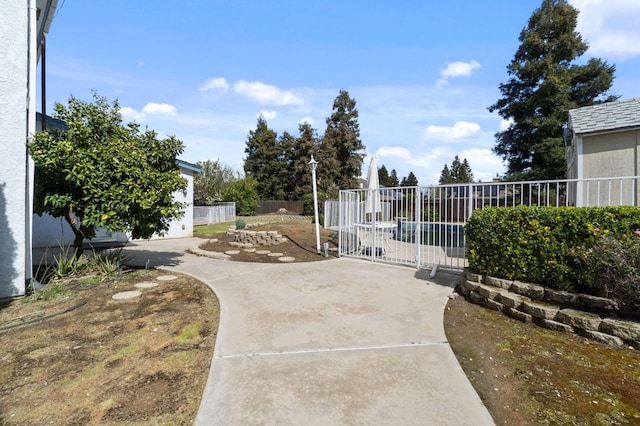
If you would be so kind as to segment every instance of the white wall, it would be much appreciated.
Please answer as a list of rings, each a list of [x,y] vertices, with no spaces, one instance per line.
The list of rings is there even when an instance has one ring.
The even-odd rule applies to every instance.
[[[182,190],[174,192],[174,200],[180,202],[187,203],[184,216],[179,220],[175,220],[170,223],[170,228],[163,238],[155,234],[151,239],[166,238],[176,238],[193,237],[193,186],[194,172],[181,167],[181,176],[186,179],[188,183],[186,188],[183,192]]]
[[[28,2],[24,0],[2,0],[0,16],[0,37],[2,44],[0,51],[0,62],[2,70],[0,74],[0,145],[2,152],[0,156],[0,299],[25,294],[25,261],[26,223],[25,219],[27,158],[26,154],[27,116],[26,106],[27,102],[28,56]]]

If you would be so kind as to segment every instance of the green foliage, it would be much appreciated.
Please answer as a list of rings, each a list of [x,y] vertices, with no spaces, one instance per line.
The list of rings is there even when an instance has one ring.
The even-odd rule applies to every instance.
[[[405,187],[414,186],[418,186],[418,181],[416,177],[413,173],[414,172],[410,171],[407,177],[403,178],[401,182],[400,181],[400,186]]]
[[[246,223],[245,221],[241,219],[237,219],[235,222],[235,226],[237,230],[242,230],[246,228]]]
[[[28,303],[40,301],[45,301],[54,300],[64,295],[65,293],[65,284],[62,282],[55,282],[45,286],[43,290],[37,290],[33,287],[30,288],[31,294],[23,299],[22,299],[24,303]]]
[[[104,227],[116,232],[131,232],[133,238],[149,238],[155,233],[161,234],[168,230],[170,221],[183,215],[184,204],[174,201],[172,193],[187,186],[180,174],[176,156],[183,152],[183,144],[173,136],[159,140],[156,133],[150,130],[140,131],[139,125],[132,123],[123,126],[118,102],[109,104],[106,99],[94,93],[92,104],[70,97],[67,106],[57,103],[55,107],[55,117],[66,124],[65,131],[39,132],[28,145],[29,153],[36,163],[36,176],[34,210],[39,214],[46,212],[56,217],[64,217],[71,227],[75,235],[74,244],[76,258],[81,256],[83,238],[93,238],[96,227]]]
[[[439,212],[434,210],[428,209],[424,209],[422,212],[423,219],[421,220],[425,221],[430,222],[435,222],[439,221]]]
[[[511,123],[507,129],[496,134],[496,144],[493,149],[508,165],[507,176],[510,180],[519,179],[553,179],[565,177],[566,165],[564,157],[563,126],[566,122],[569,109],[615,100],[618,96],[608,95],[614,77],[615,67],[597,58],[591,58],[583,64],[574,63],[587,51],[588,45],[576,30],[578,10],[565,0],[543,0],[542,5],[534,11],[519,37],[520,45],[507,69],[509,80],[499,86],[502,97],[488,109]]]
[[[260,116],[255,130],[250,131],[246,144],[245,152],[246,156],[244,166],[245,175],[254,179],[256,183],[256,189],[259,199],[266,200],[285,200],[289,191],[290,178],[287,156],[293,145],[293,139],[287,132],[279,141],[276,132],[269,128],[264,117]]]
[[[613,298],[618,304],[619,309],[624,313],[640,317],[640,230],[636,229],[631,233],[616,234],[607,229],[602,229],[595,227],[593,232],[597,239],[593,247],[585,248],[583,254],[585,261],[585,267],[593,280],[592,284],[599,289],[604,296]]]
[[[236,181],[230,182],[223,192],[223,200],[227,202],[235,202],[236,208],[236,214],[242,216],[249,216],[254,215],[257,207],[259,203],[259,199],[257,191],[257,182],[251,176],[247,176],[244,178]]]
[[[293,184],[292,193],[292,198],[296,200],[301,200],[308,194],[312,193],[312,178],[309,163],[311,156],[317,157],[319,140],[316,130],[307,122],[299,125],[299,137],[296,139],[294,147],[292,147],[289,158],[292,169],[292,174],[291,183]]]
[[[515,279],[543,284],[550,287],[570,290],[591,288],[595,285],[593,273],[589,267],[591,261],[588,255],[598,240],[593,231],[595,227],[607,230],[615,235],[630,234],[635,230],[640,228],[640,209],[633,207],[584,208],[530,207],[522,206],[511,208],[491,208],[475,211],[465,227],[466,243],[466,253],[470,267],[479,272],[508,279]]]
[[[326,120],[327,127],[323,136],[318,157],[318,184],[320,189],[332,196],[336,196],[339,189],[357,188],[357,179],[360,175],[364,157],[364,152],[365,147],[361,141],[358,120],[359,114],[356,108],[356,101],[350,97],[346,90],[340,90],[339,94],[334,101],[332,113]]]
[[[395,169],[392,169],[392,170],[389,176],[389,187],[396,187],[400,186],[400,183],[398,178],[397,173]]]
[[[94,270],[101,275],[109,277],[121,272],[123,267],[129,263],[130,257],[123,251],[123,247],[111,250],[105,250],[98,252],[94,251],[90,264],[90,268]]]
[[[446,164],[445,164],[439,180],[439,184],[464,183],[469,183],[473,182],[473,174],[466,157],[461,163],[457,154],[452,162],[450,169]]]
[[[195,164],[203,171],[194,175],[194,205],[204,206],[208,205],[212,205],[216,202],[222,200],[222,196],[225,188],[232,181],[239,179],[235,174],[233,168],[220,163],[219,160],[206,160]]]

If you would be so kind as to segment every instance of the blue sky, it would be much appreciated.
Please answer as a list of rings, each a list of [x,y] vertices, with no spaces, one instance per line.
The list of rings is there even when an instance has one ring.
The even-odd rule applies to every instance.
[[[501,159],[491,154],[495,134],[505,123],[486,109],[500,97],[498,85],[507,80],[506,68],[519,45],[518,36],[533,11],[540,6],[542,0],[453,0],[448,2],[332,0],[171,0],[143,1],[119,0],[61,0],[47,40],[47,112],[52,112],[53,102],[66,102],[70,95],[90,101],[92,89],[111,100],[118,98],[125,121],[135,121],[164,135],[175,135],[186,144],[182,159],[192,162],[213,158],[242,172],[245,142],[261,113],[278,134],[287,131],[298,136],[298,124],[308,120],[322,135],[339,89],[346,89],[357,102],[361,135],[367,154],[363,176],[371,155],[401,178],[412,171],[422,185],[436,183],[444,164],[450,164],[455,155],[468,159],[476,179],[487,180],[505,171]],[[640,3],[636,0],[569,0],[581,11],[578,29],[592,46],[583,58],[600,57],[617,66],[613,91],[624,99],[640,97]]]

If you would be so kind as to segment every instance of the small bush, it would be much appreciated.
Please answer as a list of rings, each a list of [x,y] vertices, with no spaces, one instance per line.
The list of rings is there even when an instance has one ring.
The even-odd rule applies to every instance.
[[[235,222],[235,225],[237,230],[241,230],[246,228],[246,223],[245,221],[241,219],[237,219]]]
[[[593,231],[598,240],[593,246],[585,250],[584,257],[586,267],[593,280],[592,284],[597,287],[602,295],[614,299],[618,304],[619,309],[624,313],[640,317],[640,230],[635,230],[631,233],[619,234],[617,235],[597,227]]]

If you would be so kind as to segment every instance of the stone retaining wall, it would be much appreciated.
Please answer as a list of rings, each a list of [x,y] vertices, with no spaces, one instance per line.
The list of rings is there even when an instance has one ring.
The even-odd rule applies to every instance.
[[[230,230],[229,232],[235,235],[234,242],[230,243],[230,245],[243,248],[247,248],[261,246],[270,246],[277,245],[287,240],[285,237],[281,235],[276,231],[261,231],[239,230]]]
[[[605,298],[550,289],[538,285],[483,276],[465,270],[457,287],[458,292],[472,302],[500,312],[513,318],[553,330],[578,334],[609,345],[620,346],[627,344],[640,349],[640,323],[634,321],[616,319],[617,306],[614,300]]]

